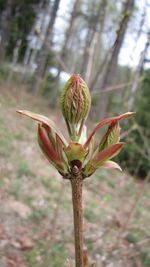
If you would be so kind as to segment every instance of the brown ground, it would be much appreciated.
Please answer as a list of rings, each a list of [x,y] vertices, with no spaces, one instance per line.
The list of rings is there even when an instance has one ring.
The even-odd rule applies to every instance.
[[[65,125],[60,114],[50,110],[46,101],[38,97],[33,96],[25,92],[23,88],[18,88],[1,85],[0,90],[1,94],[0,101],[0,198],[1,202],[0,209],[0,267],[61,267],[70,266],[68,262],[73,266],[74,251],[73,246],[73,226],[70,185],[68,181],[63,181],[60,176],[47,162],[40,150],[36,142],[36,124],[31,121],[16,114],[15,109],[27,109],[50,116],[56,123],[60,127],[65,131]],[[116,171],[108,171],[100,170],[91,178],[86,180],[84,186],[84,228],[85,244],[88,249],[91,261],[94,259],[97,263],[97,267],[141,267],[150,266],[150,240],[149,185],[136,181],[126,173],[120,173]]]

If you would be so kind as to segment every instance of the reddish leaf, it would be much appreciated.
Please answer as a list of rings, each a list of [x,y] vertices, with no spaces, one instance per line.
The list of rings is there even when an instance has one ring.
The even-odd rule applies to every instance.
[[[60,137],[64,143],[66,145],[67,145],[67,141],[66,140],[62,134],[55,125],[54,122],[45,116],[38,114],[28,111],[24,110],[17,110],[18,113],[24,115],[33,119],[46,125],[53,129]]]
[[[64,147],[64,144],[59,136],[56,134],[56,147],[57,153],[62,160],[62,151]]]
[[[121,150],[124,144],[125,143],[116,143],[118,144],[114,144],[108,147],[102,151],[97,153],[96,154],[91,161],[92,161],[94,165],[98,164],[98,165],[107,160],[111,158],[116,156]]]
[[[94,157],[90,160],[89,161],[86,165],[84,169],[84,174],[86,178],[96,171],[97,168],[101,167],[110,159],[114,157],[119,153],[123,146],[123,143],[116,143],[118,144],[114,144],[108,147],[102,151],[101,152],[97,152]]]
[[[97,125],[92,132],[88,138],[85,144],[84,145],[85,147],[89,147],[88,146],[93,136],[99,128],[103,127],[104,125],[111,124],[112,122],[114,123],[120,120],[124,119],[133,115],[134,114],[136,113],[132,112],[128,112],[126,113],[125,113],[119,116],[109,118],[104,120],[98,124]]]
[[[43,128],[41,124],[39,124],[38,127],[38,134],[41,141],[42,146],[45,152],[49,157],[49,158],[55,162],[55,161],[59,161],[60,159],[56,152],[56,151],[53,147],[49,139],[48,138],[47,133],[44,127]]]
[[[63,174],[65,174],[67,170],[67,166],[65,161],[62,158],[58,152],[57,149],[54,149],[52,144],[51,143],[49,139],[48,134],[45,128],[40,123],[38,126],[38,141],[41,148],[43,152],[51,164]]]

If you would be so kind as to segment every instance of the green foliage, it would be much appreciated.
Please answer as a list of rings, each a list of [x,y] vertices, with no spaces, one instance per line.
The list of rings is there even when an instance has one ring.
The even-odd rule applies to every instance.
[[[31,175],[30,169],[29,168],[27,162],[23,161],[22,160],[18,168],[17,172],[17,176],[20,177],[24,176],[25,175],[26,176]]]
[[[47,56],[45,67],[48,71],[48,67],[49,69],[52,65],[54,68],[57,67],[57,63],[56,65],[57,59],[56,61],[57,52],[55,52],[51,50],[51,52],[50,50]]]
[[[99,100],[96,93],[94,94],[92,94],[91,101],[91,105],[92,107],[96,107],[97,105]]]
[[[134,111],[136,111],[135,122],[135,128],[130,134],[128,137],[126,146],[125,147],[121,154],[119,155],[119,159],[123,167],[126,167],[131,174],[137,175],[142,178],[146,177],[147,174],[150,169],[150,154],[149,150],[150,144],[150,130],[149,132],[150,126],[150,96],[149,92],[150,86],[150,70],[147,70],[144,74],[143,81],[142,83],[135,102],[135,107],[136,107]],[[133,121],[130,121],[124,126],[128,128],[127,129],[133,125]]]
[[[6,80],[7,78],[9,73],[9,69],[7,64],[1,64],[0,67],[0,82],[2,80]]]
[[[37,221],[35,222],[42,220],[44,218],[48,217],[48,215],[50,211],[48,208],[44,208],[46,209],[36,210],[35,208],[32,212],[31,216],[30,217],[31,219]]]
[[[105,194],[103,197],[103,201],[108,202],[112,201],[112,195],[110,194]]]
[[[0,14],[2,12],[5,6],[5,4],[6,0],[0,0]]]
[[[4,157],[9,157],[10,155],[10,151],[12,150],[13,144],[12,146],[13,141],[13,137],[11,133],[8,131],[7,127],[3,121],[3,120],[0,119],[0,156],[2,155]]]
[[[52,91],[54,83],[55,83],[55,78],[52,74],[48,74],[43,80],[41,86],[41,92],[43,96],[48,98],[51,99],[53,94],[53,91]]]
[[[140,257],[143,261],[143,266],[147,267],[150,266],[150,261],[149,250],[149,246],[137,246],[138,253]],[[143,234],[143,232],[141,232],[137,229],[133,230],[131,231],[133,232],[128,233],[127,237],[126,235],[126,239],[127,239],[129,243],[135,244],[135,247],[137,243],[140,242],[141,239],[139,238],[142,238]]]
[[[55,244],[52,248],[51,252],[48,256],[48,258],[46,254],[46,260],[45,257],[46,251],[47,249],[42,242],[39,242],[38,244],[34,246],[32,250],[30,250],[25,253],[25,257],[30,266],[35,267],[43,267],[43,262],[48,264],[47,265],[47,266],[54,267],[65,267],[64,262],[67,256],[63,246],[62,244]]]
[[[91,223],[96,223],[99,219],[99,215],[96,211],[97,205],[98,204],[94,202],[90,202],[89,204],[88,202],[88,206],[85,208],[84,214],[85,218]]]
[[[20,56],[21,58],[26,48],[26,40],[27,36],[31,29],[31,25],[33,24],[35,17],[35,5],[39,3],[39,0],[16,0],[13,2],[11,18],[10,31],[10,36],[8,45],[7,50],[7,55],[8,57],[12,57],[12,54],[17,42],[20,38],[21,41]],[[3,1],[0,1],[0,7],[2,4],[2,8],[5,9],[7,4],[7,2],[6,0],[4,5]]]
[[[18,201],[21,192],[22,186],[22,181],[21,180],[17,178],[17,179],[14,180],[11,185],[11,194],[14,195],[15,199],[17,199]]]
[[[47,70],[46,73],[47,73],[41,83],[41,94],[45,97],[50,99],[50,103],[52,98],[53,100],[53,96],[55,88],[54,85],[56,85],[56,75],[54,75],[54,74],[49,71],[51,71],[50,67],[56,68],[56,53],[52,51],[50,51],[48,55],[46,60],[45,69]],[[57,88],[56,89],[57,91]]]

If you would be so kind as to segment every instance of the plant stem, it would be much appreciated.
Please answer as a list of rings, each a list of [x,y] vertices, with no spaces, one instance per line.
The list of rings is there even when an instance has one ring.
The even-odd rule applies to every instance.
[[[75,248],[75,266],[78,267],[84,267],[83,264],[83,218],[82,199],[82,176],[80,173],[79,175],[71,177],[72,195],[73,210],[74,218],[74,230]]]

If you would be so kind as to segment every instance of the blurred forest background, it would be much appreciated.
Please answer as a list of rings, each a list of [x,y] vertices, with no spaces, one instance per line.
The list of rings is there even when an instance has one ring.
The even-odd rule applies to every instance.
[[[139,267],[150,266],[150,216],[149,212],[150,146],[150,13],[150,1],[146,0],[44,0],[0,0],[0,196],[1,200],[0,217],[0,267],[8,267],[46,267],[73,266],[73,235],[71,201],[71,193],[66,181],[61,181],[59,176],[43,160],[34,141],[35,137],[32,124],[25,119],[20,119],[15,113],[15,109],[27,109],[52,117],[65,133],[65,125],[59,112],[59,95],[64,84],[72,73],[79,73],[86,82],[90,90],[92,98],[92,105],[88,124],[90,128],[103,118],[129,111],[136,111],[136,117],[122,123],[123,132],[122,137],[127,143],[117,160],[123,168],[124,173],[99,171],[93,178],[86,182],[85,189],[85,243],[92,258],[96,260],[98,267]]]

